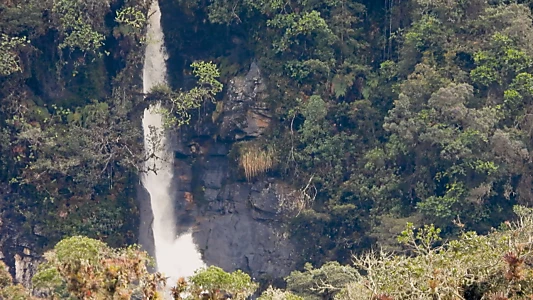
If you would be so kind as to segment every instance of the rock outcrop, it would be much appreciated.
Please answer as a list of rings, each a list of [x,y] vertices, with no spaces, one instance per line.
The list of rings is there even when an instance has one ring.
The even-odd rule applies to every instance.
[[[224,140],[232,141],[241,140],[245,138],[255,138],[261,135],[270,124],[271,118],[267,105],[264,101],[266,97],[266,86],[260,72],[260,70],[256,63],[252,63],[249,71],[245,77],[237,77],[230,81],[227,94],[223,104],[223,111],[218,113],[222,115],[218,134]]]
[[[14,281],[23,285],[28,288],[31,288],[31,279],[37,270],[38,263],[41,258],[40,253],[36,252],[38,241],[42,239],[37,228],[33,228],[30,233],[24,225],[22,218],[11,211],[4,211],[0,213],[0,260],[5,262],[14,278]],[[0,192],[0,201],[8,202],[14,194]],[[7,189],[2,190],[7,191]]]

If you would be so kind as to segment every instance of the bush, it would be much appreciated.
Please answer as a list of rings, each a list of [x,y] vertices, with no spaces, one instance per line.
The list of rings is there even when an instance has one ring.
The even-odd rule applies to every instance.
[[[209,268],[197,270],[194,275],[189,278],[189,287],[186,291],[193,297],[187,297],[183,299],[195,300],[201,295],[205,295],[209,299],[228,299],[228,298],[240,300],[247,299],[257,288],[257,284],[251,281],[251,279],[249,275],[239,270],[229,273],[225,272],[221,268],[214,266],[207,267]],[[181,299],[183,298],[177,297],[175,299]]]
[[[160,299],[156,289],[165,281],[158,273],[152,274],[148,273],[147,265],[150,261],[149,255],[135,247],[120,249],[112,249],[102,242],[82,236],[77,236],[62,240],[50,251],[45,254],[46,262],[39,266],[39,272],[33,277],[33,282],[36,288],[46,291],[52,296],[61,298],[66,297],[73,297],[77,299],[129,299],[133,296],[140,297],[144,299]]]
[[[419,230],[409,225],[399,239],[411,249],[415,255],[411,257],[389,255],[382,253],[371,253],[354,259],[355,266],[366,275],[359,275],[357,280],[350,283],[336,296],[336,300],[371,299],[495,299],[496,295],[502,296],[496,299],[523,299],[533,296],[533,269],[529,263],[533,260],[531,241],[533,230],[533,210],[515,206],[515,213],[519,216],[519,220],[513,224],[506,222],[501,231],[497,231],[485,236],[479,236],[473,232],[466,232],[457,240],[435,246],[439,242],[438,231],[430,225]]]
[[[293,294],[289,292],[278,289],[274,289],[271,285],[258,299],[259,300],[303,300],[305,299],[301,297]]]

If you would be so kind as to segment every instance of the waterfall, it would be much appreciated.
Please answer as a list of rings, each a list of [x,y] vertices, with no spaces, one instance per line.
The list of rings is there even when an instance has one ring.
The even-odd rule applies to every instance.
[[[163,118],[159,111],[160,105],[156,104],[145,110],[143,121],[145,151],[152,156],[145,164],[146,169],[153,170],[145,173],[142,179],[143,185],[150,195],[152,211],[154,219],[152,227],[154,239],[155,257],[157,270],[169,277],[168,285],[173,286],[178,278],[193,275],[195,270],[204,266],[203,262],[190,232],[177,237],[175,213],[172,194],[171,192],[173,175],[173,157],[168,148],[167,141],[163,126]],[[166,84],[166,52],[164,46],[164,39],[160,21],[161,13],[158,1],[153,0],[150,10],[147,29],[147,44],[143,72],[143,90],[146,95],[154,86]]]

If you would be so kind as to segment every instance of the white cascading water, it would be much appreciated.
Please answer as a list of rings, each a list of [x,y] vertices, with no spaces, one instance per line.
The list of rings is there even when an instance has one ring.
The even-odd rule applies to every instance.
[[[146,163],[146,168],[157,172],[148,171],[142,178],[143,185],[150,195],[153,215],[154,219],[152,227],[154,239],[155,257],[157,270],[169,278],[168,284],[173,287],[178,277],[187,277],[193,275],[195,270],[205,266],[190,233],[177,236],[173,200],[171,192],[173,173],[173,158],[168,150],[163,125],[163,118],[159,111],[160,105],[156,104],[145,110],[143,119],[144,141],[146,153],[154,155]],[[154,0],[151,6],[147,29],[147,44],[143,72],[143,90],[146,95],[154,86],[166,84],[166,54],[161,23],[161,13],[158,2]]]

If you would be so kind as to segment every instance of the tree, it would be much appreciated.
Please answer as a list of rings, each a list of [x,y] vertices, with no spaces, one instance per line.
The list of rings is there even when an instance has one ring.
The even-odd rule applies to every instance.
[[[148,255],[134,246],[121,249],[111,249],[103,242],[85,237],[77,236],[62,240],[50,251],[45,254],[45,262],[39,266],[39,270],[33,279],[34,288],[47,290],[50,297],[74,297],[78,299],[129,299],[133,296],[145,299],[162,299],[157,289],[165,280],[158,274],[150,274],[146,266],[151,261]]]
[[[105,27],[104,22],[104,18],[109,11],[110,1],[89,1],[67,0],[61,0],[59,1],[54,1],[53,10],[54,15],[59,21],[58,27],[64,36],[63,40],[59,45],[60,50],[65,48],[71,51],[78,50],[89,53],[97,54],[103,44],[105,38],[103,31]]]
[[[485,236],[470,232],[463,232],[457,240],[443,242],[440,236],[441,230],[431,225],[416,227],[409,223],[397,239],[411,254],[406,255],[374,251],[354,256],[352,265],[343,266],[337,263],[328,263],[317,269],[306,266],[305,272],[293,272],[287,279],[287,289],[306,299],[332,299],[343,300],[366,299],[525,299],[533,294],[531,266],[526,263],[533,258],[528,246],[533,226],[532,209],[518,206],[514,206],[514,211],[517,217],[516,221],[503,223],[500,228]],[[281,294],[281,292],[268,290],[267,295]]]
[[[228,273],[215,266],[197,270],[194,275],[187,279],[181,278],[175,283],[166,282],[160,273],[149,273],[147,267],[151,261],[150,257],[136,246],[114,249],[100,241],[81,236],[75,236],[61,241],[51,250],[44,255],[45,261],[40,265],[37,273],[32,279],[35,288],[48,299],[150,299],[154,300],[163,299],[163,293],[171,291],[174,299],[194,300],[207,299],[247,299],[257,289],[258,285],[251,281],[251,277],[240,270]],[[25,300],[32,300],[28,292],[21,286],[12,285],[11,277],[5,265],[0,260],[0,295],[2,299]],[[277,290],[269,289],[261,299],[297,300],[302,298]],[[278,297],[283,294],[283,298]]]
[[[520,299],[533,293],[530,276],[530,267],[525,264],[531,254],[523,245],[529,238],[532,224],[531,210],[523,207],[514,207],[519,219],[515,222],[503,224],[501,229],[486,236],[480,236],[472,232],[464,232],[459,239],[439,245],[434,243],[439,241],[439,231],[431,226],[416,228],[408,225],[399,239],[417,253],[415,257],[398,256],[386,254],[373,253],[360,257],[356,257],[354,261],[356,267],[365,273],[359,279],[350,283],[335,299],[428,299],[433,298],[486,299]]]
[[[343,288],[349,283],[358,278],[359,274],[357,270],[349,266],[345,266],[341,265],[337,262],[329,262],[318,268],[313,268],[311,264],[307,263],[303,272],[298,271],[294,271],[286,278],[288,290],[307,299],[329,299]]]
[[[189,278],[186,283],[182,283],[178,282],[177,289],[174,290],[175,299],[189,299],[193,300],[200,299],[208,299],[212,300],[219,299],[234,299],[243,300],[250,296],[257,288],[257,284],[252,281],[249,275],[239,270],[229,273],[225,272],[221,268],[214,266],[202,269],[196,271],[194,275]],[[186,296],[180,296],[184,291]]]
[[[216,65],[212,62],[198,61],[191,64],[192,72],[197,79],[196,86],[187,91],[173,91],[166,86],[157,86],[151,91],[149,97],[154,97],[165,101],[165,106],[160,112],[164,114],[166,127],[173,128],[177,128],[183,125],[189,124],[191,119],[190,110],[198,108],[207,101],[215,102],[215,96],[222,91],[223,87],[222,83],[218,80],[220,73]]]
[[[11,37],[3,33],[0,33],[0,76],[7,76],[13,73],[22,71],[22,67],[20,63],[20,59],[18,55],[18,50],[22,47],[27,44],[26,38]]]

